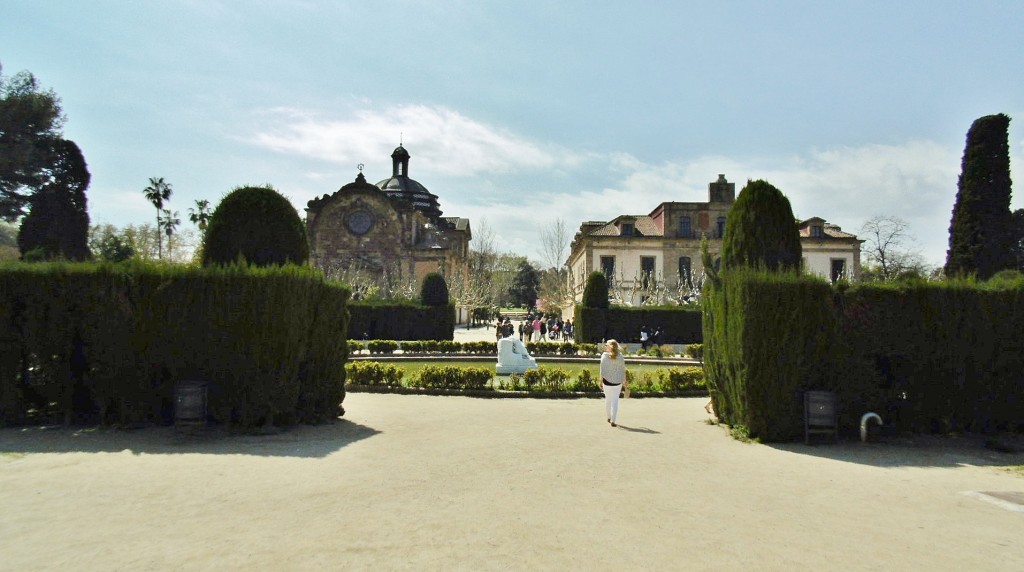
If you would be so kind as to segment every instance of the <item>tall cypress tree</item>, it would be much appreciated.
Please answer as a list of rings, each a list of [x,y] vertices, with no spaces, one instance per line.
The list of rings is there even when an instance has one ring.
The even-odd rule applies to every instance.
[[[789,201],[780,190],[764,180],[755,180],[747,183],[728,213],[728,224],[722,247],[722,266],[726,269],[742,266],[763,267],[772,270],[798,269],[801,263],[802,251],[797,224]]]
[[[609,306],[609,292],[607,278],[603,272],[593,271],[588,277],[582,298],[582,305],[586,307],[607,309]]]
[[[982,117],[975,120],[968,132],[958,184],[958,190],[952,216],[945,272],[948,277],[976,274],[979,279],[987,279],[1001,270],[1014,267],[1010,206],[1011,186],[1009,159],[1008,130],[1010,118],[1003,114]]]

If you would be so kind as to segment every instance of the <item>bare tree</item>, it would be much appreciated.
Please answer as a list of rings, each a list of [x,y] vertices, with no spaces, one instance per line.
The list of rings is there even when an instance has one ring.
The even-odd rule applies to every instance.
[[[559,269],[564,266],[566,257],[566,252],[569,246],[571,238],[568,228],[563,219],[557,218],[555,221],[544,226],[541,232],[541,253],[543,257],[542,263],[545,268],[552,268]]]
[[[860,231],[860,235],[865,241],[861,247],[867,267],[863,273],[865,278],[880,281],[891,281],[910,273],[924,275],[928,271],[921,255],[915,248],[915,237],[909,233],[909,224],[899,217],[878,215],[865,222]]]
[[[417,283],[413,277],[401,274],[399,263],[395,262],[381,266],[354,257],[343,262],[333,264],[323,269],[324,275],[330,279],[344,283],[352,289],[353,300],[382,300],[386,301],[403,300],[415,300],[418,295]]]

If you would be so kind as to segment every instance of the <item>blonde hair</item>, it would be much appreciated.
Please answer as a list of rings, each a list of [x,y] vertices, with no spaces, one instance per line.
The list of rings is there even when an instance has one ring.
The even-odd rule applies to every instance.
[[[608,339],[606,345],[610,351],[610,357],[614,359],[618,359],[620,352],[620,346],[618,342],[613,339]]]

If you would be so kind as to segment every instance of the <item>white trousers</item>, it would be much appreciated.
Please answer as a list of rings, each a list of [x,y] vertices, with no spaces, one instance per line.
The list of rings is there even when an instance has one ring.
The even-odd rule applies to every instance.
[[[616,422],[617,413],[619,401],[620,392],[622,389],[622,385],[609,386],[602,384],[603,389],[605,396],[606,418],[611,420],[611,422]]]

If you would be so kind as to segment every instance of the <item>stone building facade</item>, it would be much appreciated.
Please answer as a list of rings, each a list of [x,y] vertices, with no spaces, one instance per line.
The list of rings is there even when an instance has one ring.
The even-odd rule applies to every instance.
[[[566,262],[570,272],[569,287],[576,302],[581,302],[587,276],[594,271],[601,271],[608,277],[610,296],[616,303],[636,306],[646,303],[676,303],[695,299],[703,272],[701,256],[701,238],[707,236],[710,255],[714,261],[719,259],[729,211],[736,199],[735,185],[720,174],[717,180],[708,184],[708,202],[663,202],[647,215],[621,215],[610,221],[589,221],[582,223],[570,246],[570,253]],[[840,228],[816,217],[799,224],[805,269],[831,279],[858,277],[860,269],[860,241],[853,235],[842,232]]]
[[[345,185],[335,192],[309,201],[306,210],[306,224],[310,247],[310,263],[329,276],[350,276],[354,273],[362,273],[382,284],[412,283],[418,286],[429,272],[439,272],[447,276],[463,275],[468,258],[471,235],[469,219],[443,216],[437,198],[422,185],[408,176],[410,154],[400,145],[392,153],[393,175],[375,184],[369,184],[361,171],[353,182]]]

